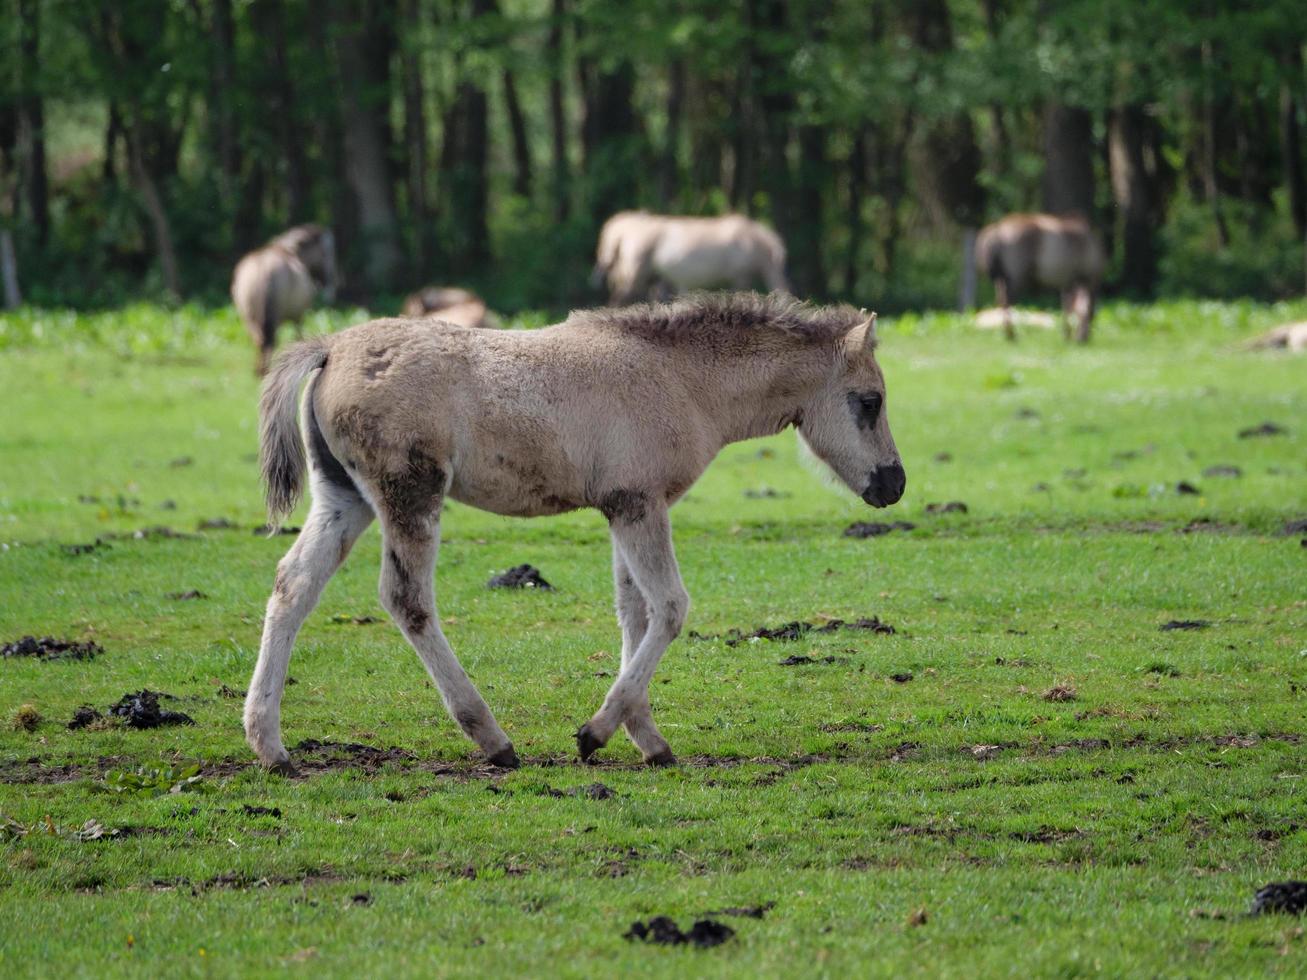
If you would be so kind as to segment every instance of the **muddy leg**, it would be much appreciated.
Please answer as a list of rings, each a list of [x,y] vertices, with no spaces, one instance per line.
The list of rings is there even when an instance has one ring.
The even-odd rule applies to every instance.
[[[682,584],[672,546],[667,510],[659,508],[635,517],[618,517],[610,526],[615,547],[619,549],[634,583],[644,598],[648,619],[647,629],[620,671],[601,708],[577,733],[578,750],[583,761],[606,743],[619,724],[625,724],[628,733],[649,764],[660,765],[676,762],[670,748],[652,720],[647,687],[669,642],[680,632],[689,609],[689,598]]]
[[[280,708],[292,646],[301,625],[317,603],[328,580],[348,554],[360,534],[373,520],[372,510],[357,492],[328,483],[314,471],[312,476],[314,504],[298,539],[278,566],[274,590],[267,607],[259,655],[245,703],[244,718],[246,737],[261,763],[286,774],[294,771],[282,741],[280,730]]]
[[[517,768],[519,762],[511,742],[494,718],[485,702],[462,668],[438,623],[433,582],[439,542],[439,505],[418,534],[413,532],[411,522],[405,522],[406,531],[382,516],[384,554],[380,585],[381,601],[415,649],[439,691],[446,708],[462,729],[485,753],[490,764],[506,768]]]

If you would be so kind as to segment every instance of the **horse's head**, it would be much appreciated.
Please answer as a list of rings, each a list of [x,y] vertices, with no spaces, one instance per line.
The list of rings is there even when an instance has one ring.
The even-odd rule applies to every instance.
[[[275,240],[299,258],[328,303],[333,301],[338,284],[334,237],[331,230],[318,225],[303,225],[292,229]]]
[[[875,359],[875,314],[853,329],[839,342],[835,370],[802,408],[802,416],[797,428],[805,443],[834,470],[838,477],[872,506],[883,507],[897,502],[904,492],[906,476],[890,430],[886,408],[886,389],[884,377]]]

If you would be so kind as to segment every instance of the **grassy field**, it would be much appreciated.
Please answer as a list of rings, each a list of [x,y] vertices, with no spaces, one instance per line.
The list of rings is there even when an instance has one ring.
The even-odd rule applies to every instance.
[[[451,506],[436,587],[448,636],[527,763],[513,774],[481,768],[375,595],[380,542],[374,525],[331,585],[297,645],[282,720],[302,777],[286,781],[251,766],[239,716],[275,564],[291,539],[261,537],[251,354],[232,313],[138,308],[90,316],[26,313],[0,321],[0,642],[31,634],[97,642],[94,660],[0,660],[0,972],[6,976],[225,975],[304,970],[338,975],[1205,976],[1307,974],[1303,919],[1243,915],[1257,886],[1307,875],[1307,548],[1284,525],[1307,515],[1307,359],[1238,350],[1238,341],[1307,308],[1174,304],[1106,307],[1087,350],[1036,330],[1011,346],[952,317],[905,318],[881,325],[890,415],[908,474],[908,493],[893,511],[875,512],[829,487],[790,434],[729,448],[672,514],[696,634],[673,644],[654,683],[654,710],[682,765],[647,771],[620,733],[592,767],[576,764],[572,734],[599,704],[618,662],[605,523],[594,513],[520,522]],[[68,730],[77,706],[106,707],[141,687],[170,693],[195,725],[135,731],[105,722]],[[684,928],[709,913],[738,934],[718,949],[656,947],[622,939],[632,921],[669,914]],[[729,645],[726,630],[873,616],[894,625],[893,636],[846,630]],[[557,592],[489,592],[487,578],[522,561],[538,566]],[[188,762],[203,763],[184,793],[121,792],[136,768],[175,770],[162,787],[184,782]],[[916,526],[864,541],[841,536],[853,520],[901,520]],[[334,329],[352,317],[323,313],[309,328]],[[929,513],[927,504],[962,500],[967,512]],[[1161,630],[1171,620],[1203,620],[1206,628]],[[1286,433],[1239,437],[1268,421]]]

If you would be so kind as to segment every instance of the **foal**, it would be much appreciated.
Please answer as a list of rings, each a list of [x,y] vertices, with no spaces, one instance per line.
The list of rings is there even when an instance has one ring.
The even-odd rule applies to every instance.
[[[530,517],[595,507],[609,522],[622,650],[620,671],[602,705],[576,735],[580,757],[586,760],[622,726],[650,765],[676,761],[651,715],[647,689],[660,658],[685,621],[689,602],[674,556],[668,512],[725,444],[795,427],[808,445],[868,504],[885,507],[901,498],[906,480],[885,412],[885,383],[874,356],[874,320],[846,307],[811,308],[785,295],[723,294],[693,296],[674,303],[573,313],[565,323],[537,331],[486,332],[426,321],[380,320],[294,345],[280,357],[264,385],[261,407],[261,455],[271,521],[288,514],[301,493],[307,446],[312,507],[299,538],[279,565],[245,709],[246,737],[263,765],[292,772],[280,733],[279,711],[293,639],[330,577],[375,515],[383,533],[380,600],[421,657],[453,718],[495,766],[519,764],[511,742],[460,665],[439,625],[433,587],[442,505],[447,498],[499,514]],[[297,428],[294,408],[301,381],[310,378]]]

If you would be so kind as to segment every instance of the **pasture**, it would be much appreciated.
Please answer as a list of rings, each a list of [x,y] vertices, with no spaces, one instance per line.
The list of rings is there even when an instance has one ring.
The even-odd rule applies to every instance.
[[[576,763],[573,732],[599,705],[619,658],[606,526],[593,511],[523,522],[448,506],[436,593],[447,636],[525,761],[514,773],[482,767],[377,598],[379,532],[369,529],[305,626],[292,661],[282,724],[301,776],[288,781],[253,766],[240,715],[275,565],[292,539],[253,534],[262,519],[250,350],[234,312],[142,307],[86,316],[26,311],[0,320],[0,642],[45,635],[99,644],[94,659],[0,660],[0,970],[6,975],[228,975],[288,969],[391,976],[500,975],[1302,975],[1307,965],[1302,919],[1243,915],[1256,888],[1307,869],[1307,531],[1285,532],[1307,515],[1307,363],[1282,352],[1240,352],[1239,340],[1307,312],[1307,304],[1105,304],[1088,348],[1067,346],[1056,332],[1024,331],[1014,346],[948,315],[881,321],[888,408],[909,479],[903,502],[882,512],[828,487],[789,434],[729,447],[672,513],[679,560],[694,606],[653,682],[654,711],[682,764],[649,770],[620,733],[589,767]],[[133,731],[108,718],[70,731],[78,706],[107,706],[146,687],[195,724]],[[632,921],[713,917],[737,932],[720,948],[663,947],[622,938]],[[737,642],[730,631],[877,617],[894,633],[839,628]],[[488,591],[488,578],[524,561],[537,566],[556,591]],[[862,540],[841,534],[855,520],[914,524]],[[308,331],[336,329],[363,316],[318,312]],[[132,788],[163,769],[159,794]]]

